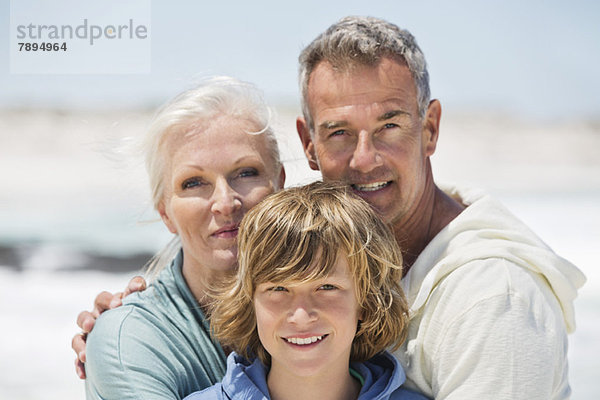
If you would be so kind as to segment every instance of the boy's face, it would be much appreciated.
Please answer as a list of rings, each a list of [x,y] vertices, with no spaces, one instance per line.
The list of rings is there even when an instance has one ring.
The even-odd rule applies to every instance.
[[[271,357],[271,369],[269,373],[269,379],[275,376],[313,376],[317,374],[330,373],[340,368],[347,373],[352,343],[356,333],[358,322],[361,316],[356,295],[354,280],[350,273],[346,257],[339,256],[334,271],[327,277],[303,283],[295,282],[270,282],[259,284],[255,290],[254,304],[260,341]]]

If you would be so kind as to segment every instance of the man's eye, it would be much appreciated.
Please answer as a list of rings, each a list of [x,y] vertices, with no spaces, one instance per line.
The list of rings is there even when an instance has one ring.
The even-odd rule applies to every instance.
[[[347,132],[344,130],[339,130],[332,132],[329,136],[331,137],[344,135]]]
[[[388,123],[384,125],[384,129],[389,129],[397,127],[399,125],[392,123]]]

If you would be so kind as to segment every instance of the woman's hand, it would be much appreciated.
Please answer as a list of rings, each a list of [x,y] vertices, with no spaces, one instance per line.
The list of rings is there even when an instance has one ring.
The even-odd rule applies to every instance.
[[[106,291],[100,293],[96,298],[94,302],[94,307],[92,311],[82,311],[77,318],[77,324],[80,328],[81,332],[75,335],[72,340],[72,348],[76,354],[75,364],[76,372],[80,379],[85,379],[86,343],[87,334],[91,332],[99,315],[105,311],[111,309],[118,307],[122,304],[122,299],[130,294],[134,292],[142,291],[146,289],[146,282],[142,276],[137,276],[132,278],[123,292],[119,292],[112,294]]]

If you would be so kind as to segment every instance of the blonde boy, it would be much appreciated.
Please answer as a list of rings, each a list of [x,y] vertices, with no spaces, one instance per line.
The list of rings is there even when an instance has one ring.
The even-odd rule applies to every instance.
[[[284,190],[269,197],[247,213],[240,227],[239,241],[238,270],[225,287],[217,290],[210,320],[215,336],[225,346],[235,351],[228,357],[228,370],[223,382],[203,391],[192,394],[189,399],[211,398],[362,399],[419,399],[424,398],[401,387],[405,377],[399,363],[384,350],[389,347],[396,348],[403,342],[408,318],[406,301],[399,285],[402,273],[401,253],[390,230],[364,201],[353,195],[348,187],[329,183],[316,182],[305,186]]]

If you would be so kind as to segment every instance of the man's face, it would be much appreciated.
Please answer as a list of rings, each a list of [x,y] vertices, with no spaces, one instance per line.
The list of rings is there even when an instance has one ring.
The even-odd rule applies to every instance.
[[[328,62],[319,63],[310,76],[308,90],[308,105],[314,122],[314,131],[312,136],[303,118],[298,118],[297,127],[311,168],[320,170],[324,180],[339,180],[349,183],[354,191],[373,206],[386,222],[396,225],[406,223],[417,210],[430,170],[428,158],[435,150],[439,121],[439,105],[437,101],[432,102],[424,119],[420,118],[415,85],[408,66],[385,57],[377,66],[358,66],[348,71],[335,71]]]

